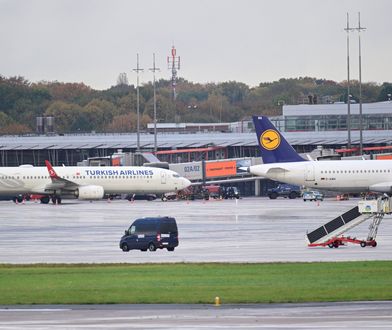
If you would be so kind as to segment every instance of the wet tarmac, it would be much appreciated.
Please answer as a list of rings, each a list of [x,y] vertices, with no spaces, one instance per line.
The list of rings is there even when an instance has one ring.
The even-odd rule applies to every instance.
[[[0,306],[0,329],[14,330],[19,329],[278,329],[390,329],[392,325],[392,302],[363,302],[341,303],[282,304],[232,305],[222,305],[218,307],[211,305],[71,305],[40,306]]]
[[[339,201],[328,199],[320,203],[283,199],[271,200],[267,198],[252,197],[238,200],[184,201],[140,201],[130,202],[123,200],[88,202],[67,199],[62,205],[43,204],[31,202],[16,205],[12,202],[0,201],[0,263],[119,263],[170,262],[245,262],[320,261],[377,260],[390,260],[392,255],[392,225],[391,216],[386,216],[381,224],[377,238],[378,246],[362,248],[352,244],[335,249],[323,248],[308,248],[305,236],[307,230],[311,231],[356,205],[359,200]],[[134,219],[142,216],[174,216],[178,223],[180,244],[173,253],[163,250],[152,252],[131,251],[127,253],[122,252],[118,245],[121,236]],[[367,237],[369,222],[365,222],[346,234],[362,239]]]

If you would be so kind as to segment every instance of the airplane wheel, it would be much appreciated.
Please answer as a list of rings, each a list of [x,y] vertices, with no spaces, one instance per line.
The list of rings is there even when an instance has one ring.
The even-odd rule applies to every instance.
[[[122,246],[122,251],[125,252],[129,252],[129,248],[127,244],[125,242]]]
[[[152,252],[157,250],[156,249],[156,248],[154,244],[152,243],[150,243],[148,247],[148,250]]]
[[[48,204],[50,199],[48,196],[45,196],[41,198],[40,201],[42,204]]]

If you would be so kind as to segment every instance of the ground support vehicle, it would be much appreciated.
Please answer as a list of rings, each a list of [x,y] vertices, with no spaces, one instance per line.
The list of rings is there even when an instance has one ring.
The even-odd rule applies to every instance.
[[[338,248],[339,246],[346,245],[345,243],[359,244],[363,248],[367,246],[376,247],[377,243],[375,239],[367,240],[362,240],[355,238],[351,238],[350,236],[346,237],[345,236],[341,236],[339,237],[334,237],[327,241],[326,242],[309,244],[308,246],[311,247],[317,247],[319,246],[324,247],[328,246],[330,248]]]
[[[300,187],[295,185],[287,184],[279,184],[278,186],[274,188],[268,189],[267,194],[270,199],[277,199],[278,197],[282,197],[292,199],[294,199],[301,196],[301,194]]]
[[[321,193],[317,191],[305,191],[302,196],[304,202],[309,201],[323,201],[324,197],[325,196]]]
[[[369,246],[373,247],[377,246],[376,238],[378,229],[385,214],[392,214],[392,201],[391,197],[380,196],[375,200],[364,200],[359,202],[357,206],[348,211],[318,228],[307,234],[308,244],[309,247],[323,246],[334,247],[336,248],[347,243],[359,244],[361,247],[365,247]],[[371,219],[368,235],[366,239],[360,239],[342,236],[341,235],[352,228],[369,219]]]
[[[144,251],[156,251],[156,249],[166,249],[169,251],[174,251],[175,247],[177,247],[179,243],[178,236],[178,230],[176,220],[171,217],[149,217],[145,218],[136,219],[120,239],[119,247],[122,251],[127,252],[134,249]]]

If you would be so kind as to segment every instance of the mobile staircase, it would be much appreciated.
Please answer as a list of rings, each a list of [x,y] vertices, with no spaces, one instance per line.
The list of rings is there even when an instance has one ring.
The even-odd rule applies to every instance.
[[[320,227],[307,234],[308,244],[309,247],[324,246],[333,247],[337,248],[345,243],[349,243],[358,244],[362,247],[370,246],[375,247],[377,246],[376,238],[379,226],[385,214],[392,214],[392,202],[391,197],[380,197],[376,200],[363,200],[359,202],[357,206],[339,216]],[[369,232],[366,240],[362,239],[352,238],[348,236],[341,236],[347,231],[372,218],[369,228]]]

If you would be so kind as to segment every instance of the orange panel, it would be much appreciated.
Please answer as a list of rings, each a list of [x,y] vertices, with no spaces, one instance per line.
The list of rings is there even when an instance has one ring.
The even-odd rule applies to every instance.
[[[112,158],[112,166],[120,166],[121,164],[121,160],[118,156],[118,158]]]
[[[378,160],[391,159],[392,159],[392,155],[376,155],[376,159]]]
[[[237,172],[236,167],[236,161],[226,161],[224,162],[214,162],[206,163],[206,177],[229,176],[234,175],[236,175]]]

